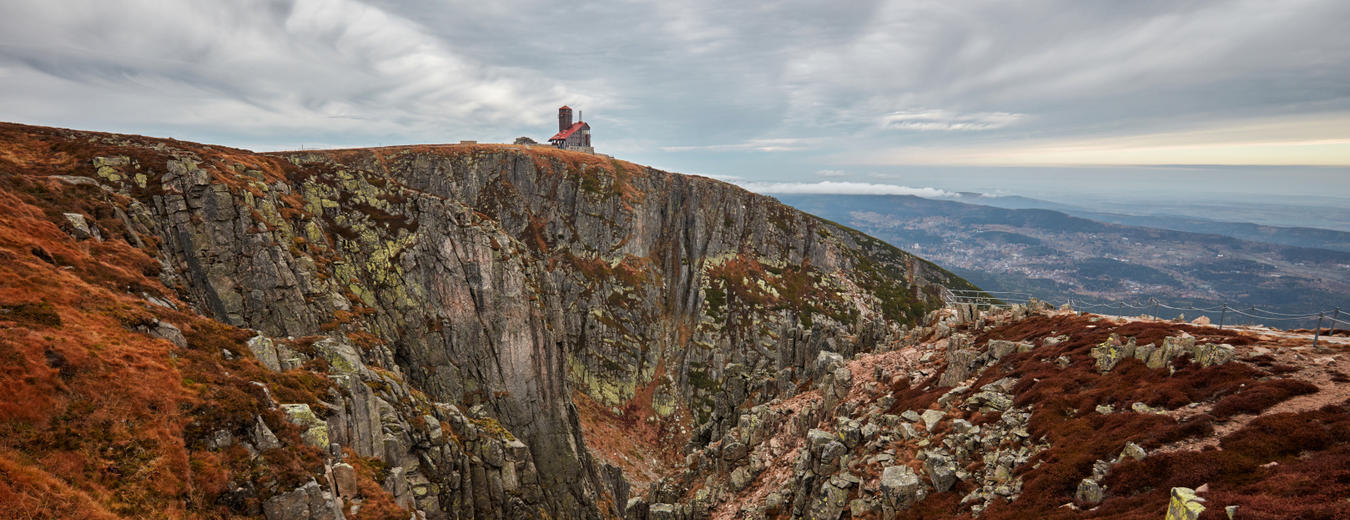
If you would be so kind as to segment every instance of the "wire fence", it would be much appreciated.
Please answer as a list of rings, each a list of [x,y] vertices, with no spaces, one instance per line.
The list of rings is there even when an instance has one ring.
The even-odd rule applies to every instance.
[[[1345,320],[1341,320],[1341,308],[1337,308],[1307,313],[1286,313],[1260,308],[1254,305],[1236,306],[1223,303],[1216,307],[1199,307],[1188,305],[1170,305],[1151,297],[1145,301],[1097,301],[1080,298],[1068,298],[1063,302],[1073,309],[1104,313],[1111,312],[1118,314],[1142,314],[1161,319],[1160,311],[1176,311],[1182,313],[1197,313],[1208,317],[1213,321],[1217,316],[1217,324],[1221,329],[1226,325],[1265,325],[1271,323],[1282,325],[1311,325],[1315,319],[1317,334],[1328,324],[1333,332],[1339,324],[1344,325]],[[1015,304],[1029,304],[1035,297],[1029,293],[1009,291],[944,290],[943,297],[948,305],[970,304],[980,307],[1009,307]]]

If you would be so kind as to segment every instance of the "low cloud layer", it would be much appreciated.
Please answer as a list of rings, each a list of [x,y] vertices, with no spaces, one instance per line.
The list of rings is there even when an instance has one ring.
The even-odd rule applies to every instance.
[[[764,194],[838,194],[861,195],[911,195],[928,198],[948,198],[957,196],[956,193],[929,187],[921,187],[917,188],[899,185],[855,182],[822,181],[810,183],[737,182],[741,187],[754,192]]]
[[[759,152],[776,152],[804,150],[812,146],[814,139],[792,138],[765,138],[763,139],[752,139],[741,143],[688,146],[661,146],[661,150],[671,152],[684,152],[695,151],[718,152],[750,151]]]
[[[986,113],[958,114],[943,110],[927,110],[923,111],[905,111],[888,114],[881,119],[881,127],[889,129],[927,131],[968,131],[991,130],[1008,127],[1024,117],[1020,114],[1002,112]]]

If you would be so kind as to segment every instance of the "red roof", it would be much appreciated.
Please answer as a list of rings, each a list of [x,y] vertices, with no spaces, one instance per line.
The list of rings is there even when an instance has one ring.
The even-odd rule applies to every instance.
[[[585,122],[579,121],[570,126],[568,129],[561,131],[548,139],[549,141],[565,139],[573,134],[585,126],[589,126]]]
[[[561,107],[560,108],[559,110],[571,110],[571,107],[565,105]]]

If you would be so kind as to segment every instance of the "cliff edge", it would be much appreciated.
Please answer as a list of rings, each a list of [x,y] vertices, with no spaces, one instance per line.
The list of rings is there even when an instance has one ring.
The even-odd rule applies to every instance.
[[[874,239],[716,180],[670,173],[589,154],[515,145],[445,145],[263,154],[172,140],[0,124],[0,177],[6,198],[4,316],[14,384],[25,398],[48,403],[42,412],[7,412],[6,474],[32,473],[10,485],[19,495],[63,483],[92,511],[133,515],[149,502],[145,482],[51,466],[96,445],[50,446],[38,440],[88,405],[88,389],[71,384],[62,371],[76,358],[111,371],[99,377],[113,392],[133,392],[125,377],[155,382],[177,402],[140,411],[161,430],[149,460],[177,462],[155,465],[141,479],[164,473],[187,487],[161,490],[182,511],[277,515],[304,505],[307,516],[362,514],[349,498],[380,497],[425,516],[590,518],[623,514],[632,481],[651,482],[653,466],[613,450],[590,451],[586,432],[625,427],[649,435],[656,466],[679,460],[687,443],[700,444],[733,428],[740,408],[791,395],[818,372],[815,361],[822,350],[846,355],[890,349],[927,313],[939,307],[942,287],[971,288],[957,276]],[[116,370],[92,360],[109,340],[148,357],[164,372],[143,375],[134,361]],[[306,445],[285,479],[272,475],[267,453]],[[343,494],[332,475],[365,464],[360,480],[379,486]],[[224,388],[234,388],[227,414],[217,406]],[[21,375],[41,371],[50,388]],[[71,322],[98,322],[75,335]],[[33,312],[58,319],[14,320]]]

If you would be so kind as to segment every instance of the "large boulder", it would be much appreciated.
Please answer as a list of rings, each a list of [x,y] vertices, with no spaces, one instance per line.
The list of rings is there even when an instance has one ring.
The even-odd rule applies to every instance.
[[[829,351],[821,351],[817,356],[815,363],[815,373],[821,375],[832,373],[838,368],[845,364],[845,358],[840,354]]]
[[[848,449],[832,434],[819,430],[811,430],[808,434],[808,441],[810,449],[811,471],[817,475],[831,475],[838,471],[840,458]]]
[[[253,426],[251,427],[250,436],[253,443],[259,451],[265,451],[280,448],[282,445],[279,440],[262,419],[261,416],[255,416],[255,421]]]
[[[288,421],[302,429],[301,437],[306,444],[322,449],[328,449],[329,440],[327,423],[316,415],[307,404],[284,404],[280,405]]]
[[[353,498],[358,494],[357,475],[354,467],[347,463],[343,462],[330,466],[334,484],[340,497],[347,499]]]
[[[313,479],[305,484],[289,492],[277,495],[270,498],[263,503],[264,516],[269,520],[343,520],[340,503],[329,493],[324,491]]]
[[[883,471],[880,481],[880,485],[885,505],[894,510],[906,509],[920,498],[920,494],[922,490],[922,483],[917,474],[910,468],[906,466],[888,466]]]
[[[1094,506],[1100,503],[1104,500],[1104,488],[1095,480],[1088,478],[1081,480],[1075,493],[1075,500],[1082,504],[1090,506]]]
[[[829,482],[822,484],[818,493],[811,503],[809,510],[809,518],[823,520],[837,520],[848,506],[849,494],[847,490],[838,487]]]
[[[359,372],[364,366],[355,346],[343,336],[325,338],[315,342],[312,346],[316,353],[329,363],[329,372],[339,374],[351,374]]]
[[[926,430],[932,431],[935,426],[946,414],[940,410],[931,410],[931,409],[923,412],[920,416]]]
[[[76,240],[83,240],[96,237],[96,232],[89,226],[87,221],[83,215],[78,213],[62,213],[66,221],[64,227]]]
[[[277,371],[281,370],[280,362],[278,356],[275,344],[270,338],[262,335],[258,335],[248,340],[247,345],[249,349],[262,365],[270,370]]]
[[[1033,347],[1029,343],[1021,342],[1015,342],[1004,340],[990,340],[987,345],[988,355],[993,359],[997,360],[1002,358],[1011,353],[1021,351],[1029,350]]]
[[[966,349],[957,349],[947,355],[948,366],[939,379],[938,386],[945,387],[954,387],[971,376],[979,364],[980,354],[974,350]]]
[[[651,520],[677,520],[676,509],[672,504],[660,503],[652,504],[648,509],[648,518]]]
[[[940,452],[929,452],[924,462],[924,468],[930,479],[934,490],[939,493],[949,490],[954,484],[956,480],[956,465],[948,456]]]
[[[1205,510],[1203,498],[1198,497],[1193,489],[1182,487],[1174,487],[1171,491],[1169,503],[1165,518],[1167,520],[1198,520],[1200,516]]]
[[[729,477],[729,483],[733,491],[740,491],[749,485],[754,480],[754,475],[748,467],[742,466],[732,471]]]
[[[1121,339],[1119,335],[1112,333],[1104,342],[1091,348],[1090,356],[1095,360],[1098,371],[1104,373],[1114,368],[1121,360],[1134,357],[1136,347],[1135,338],[1130,338],[1127,343]]]
[[[1191,336],[1187,335],[1185,336],[1174,336],[1165,338],[1161,346],[1151,352],[1146,362],[1147,367],[1154,369],[1161,369],[1167,366],[1174,359],[1183,353],[1190,352],[1195,348],[1195,338]]]

